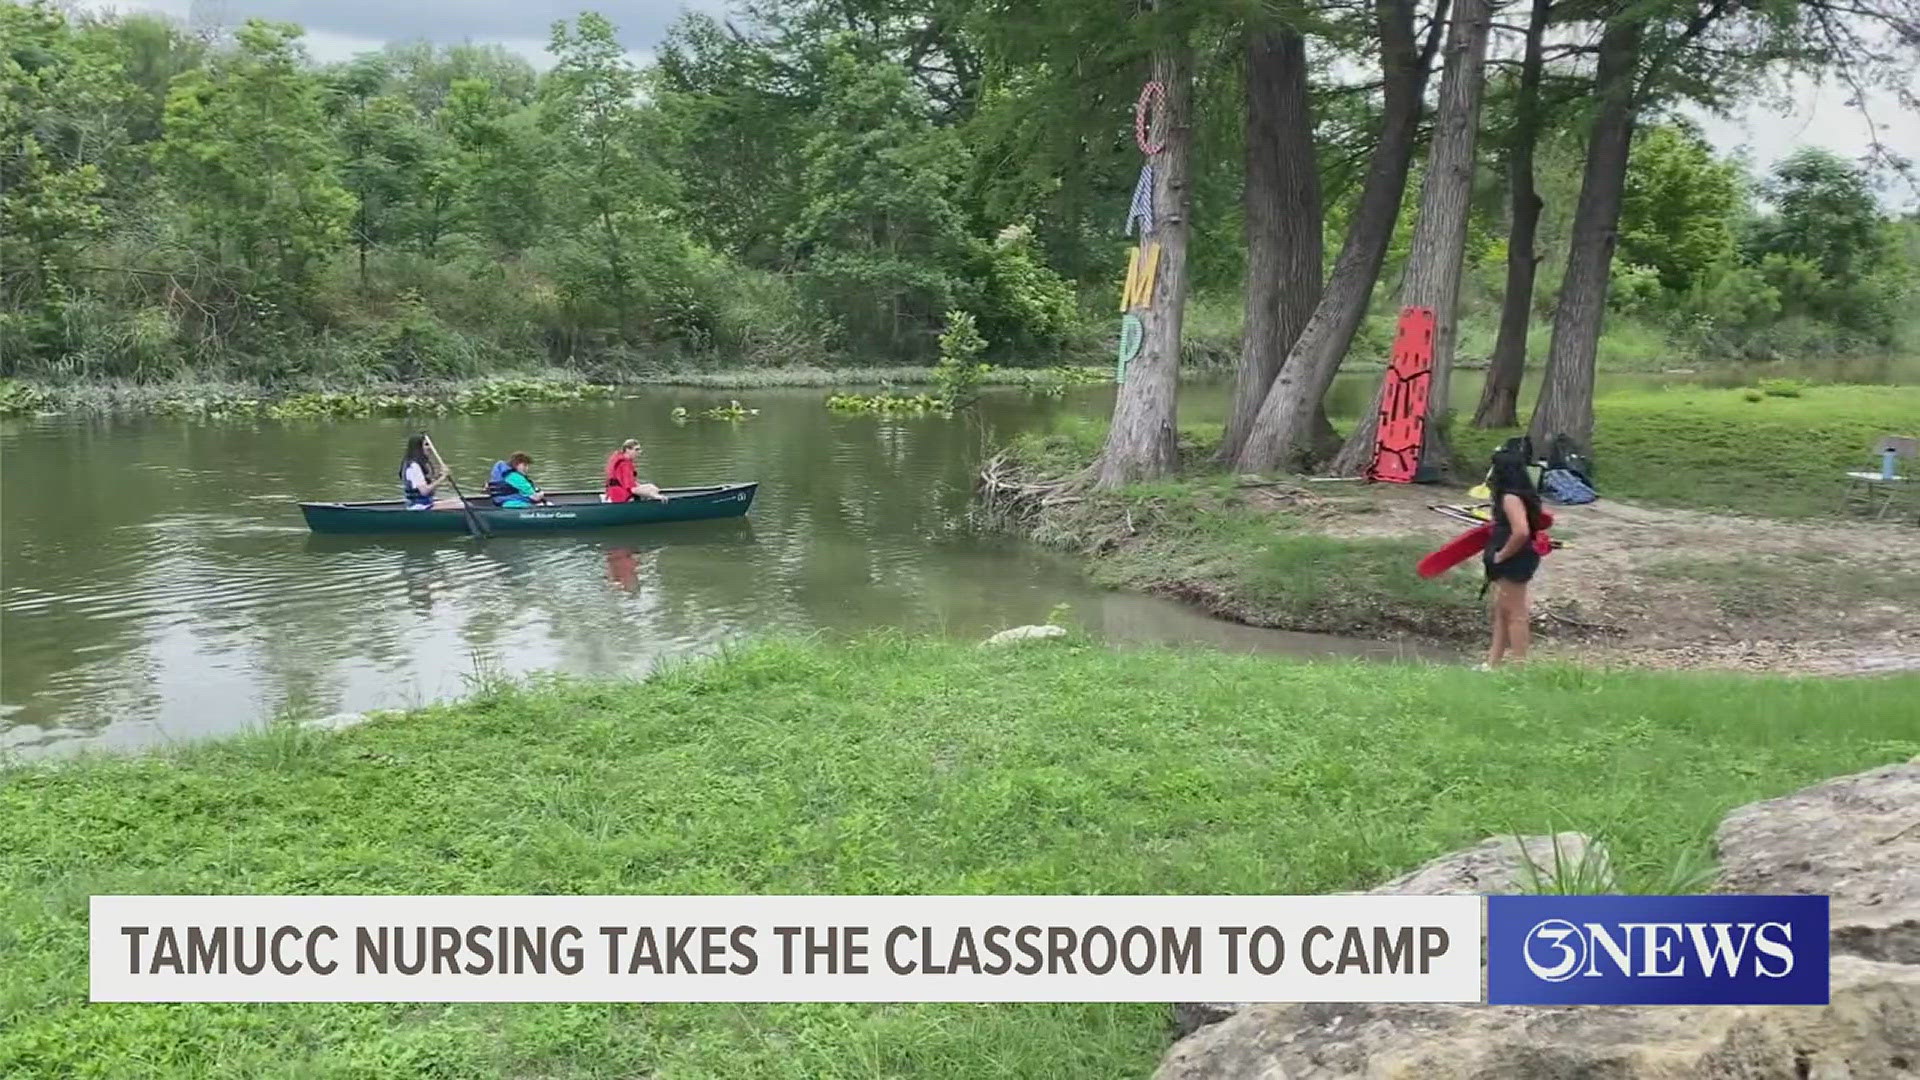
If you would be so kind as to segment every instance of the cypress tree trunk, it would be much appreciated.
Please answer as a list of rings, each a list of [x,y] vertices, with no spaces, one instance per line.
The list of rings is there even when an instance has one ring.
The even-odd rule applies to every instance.
[[[1165,89],[1166,125],[1164,147],[1152,157],[1154,232],[1142,242],[1159,244],[1160,256],[1148,307],[1134,311],[1144,326],[1143,344],[1137,356],[1127,365],[1124,383],[1120,386],[1105,446],[1093,469],[1095,487],[1107,489],[1172,473],[1177,461],[1175,426],[1178,364],[1184,306],[1188,286],[1187,251],[1190,222],[1189,154],[1192,135],[1190,119],[1191,54],[1184,48],[1156,53],[1151,76]]]
[[[1444,470],[1451,464],[1446,432],[1451,370],[1457,330],[1458,305],[1475,167],[1475,139],[1479,123],[1491,13],[1489,0],[1457,0],[1447,43],[1426,175],[1422,187],[1420,208],[1402,284],[1400,307],[1431,307],[1436,318],[1426,420],[1421,457],[1422,468]],[[1391,376],[1384,374],[1371,407],[1364,413],[1331,465],[1335,474],[1362,474],[1374,458],[1378,412]]]
[[[1247,263],[1242,354],[1219,457],[1230,462],[1239,454],[1276,374],[1320,298],[1323,266],[1323,211],[1313,133],[1304,38],[1288,26],[1269,29],[1251,28],[1247,31],[1244,211]]]
[[[1529,431],[1537,447],[1544,451],[1551,435],[1570,434],[1583,447],[1591,447],[1594,365],[1604,312],[1637,105],[1635,89],[1644,25],[1637,17],[1625,17],[1607,26],[1601,38],[1595,85],[1599,104],[1590,134],[1582,185],[1575,212],[1568,261],[1555,315],[1550,353]]]
[[[1384,109],[1379,137],[1369,158],[1367,175],[1343,245],[1322,295],[1273,382],[1234,465],[1245,472],[1265,472],[1282,468],[1310,447],[1315,420],[1327,390],[1367,310],[1397,216],[1416,139],[1427,68],[1414,41],[1412,0],[1375,0],[1384,82]]]
[[[1515,427],[1517,398],[1524,372],[1534,286],[1539,257],[1535,249],[1538,223],[1543,208],[1534,183],[1534,155],[1540,129],[1539,96],[1543,65],[1543,39],[1552,0],[1534,0],[1527,31],[1515,107],[1516,122],[1507,162],[1510,188],[1510,222],[1505,290],[1498,335],[1472,424],[1480,428]]]

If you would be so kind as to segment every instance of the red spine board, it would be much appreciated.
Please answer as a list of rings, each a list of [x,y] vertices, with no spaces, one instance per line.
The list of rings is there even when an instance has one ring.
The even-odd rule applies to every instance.
[[[1414,480],[1422,454],[1432,367],[1432,356],[1436,319],[1433,309],[1408,306],[1401,313],[1377,419],[1375,453],[1367,474],[1370,480],[1407,484]]]
[[[1421,578],[1435,577],[1466,561],[1484,550],[1492,531],[1492,523],[1486,523],[1463,532],[1435,551],[1422,558],[1415,569]],[[1534,534],[1533,543],[1535,550],[1544,556],[1551,548],[1551,542],[1546,532],[1554,520],[1551,513],[1543,510],[1541,514],[1541,529]]]
[[[1464,562],[1483,550],[1492,531],[1492,524],[1485,524],[1463,532],[1437,550],[1424,557],[1417,565],[1417,572],[1422,579],[1435,577]]]

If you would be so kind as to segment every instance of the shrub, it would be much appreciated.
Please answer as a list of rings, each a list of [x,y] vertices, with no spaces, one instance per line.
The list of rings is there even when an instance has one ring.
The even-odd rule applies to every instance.
[[[947,329],[939,336],[941,358],[933,374],[938,393],[949,411],[965,408],[975,403],[982,378],[991,370],[990,365],[979,363],[977,358],[987,347],[987,343],[978,331],[975,318],[969,311],[955,310],[946,313]]]

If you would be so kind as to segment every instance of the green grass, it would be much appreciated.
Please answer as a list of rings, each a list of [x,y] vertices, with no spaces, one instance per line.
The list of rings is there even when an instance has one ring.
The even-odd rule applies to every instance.
[[[1823,681],[1543,668],[1494,676],[1451,667],[1291,662],[1202,651],[1116,651],[1074,643],[1003,651],[888,636],[844,646],[771,641],[646,682],[485,688],[478,698],[323,736],[290,728],[159,756],[87,759],[0,772],[0,1076],[617,1077],[1144,1076],[1168,1041],[1164,1006],[88,1005],[85,963],[87,895],[98,893],[1308,893],[1365,887],[1481,836],[1570,828],[1605,833],[1624,888],[1664,883],[1730,807],[1920,752],[1919,677]]]
[[[1884,433],[1920,433],[1920,386],[1823,385],[1798,387],[1798,396],[1760,395],[1760,401],[1748,400],[1740,390],[1682,388],[1609,394],[1595,400],[1595,478],[1601,494],[1662,504],[1734,511],[1747,515],[1789,518],[1837,515],[1846,471],[1875,468],[1868,448]],[[1477,467],[1511,431],[1480,431],[1456,425],[1457,451],[1463,472]]]

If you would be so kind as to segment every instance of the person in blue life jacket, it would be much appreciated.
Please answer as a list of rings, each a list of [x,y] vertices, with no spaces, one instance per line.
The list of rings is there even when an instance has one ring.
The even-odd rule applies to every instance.
[[[427,449],[427,440],[425,434],[415,434],[409,437],[399,472],[402,497],[408,510],[457,509],[461,504],[457,497],[439,497],[437,493],[440,485],[446,482],[449,474],[437,471]]]
[[[527,507],[544,504],[547,500],[525,472],[534,461],[525,452],[514,452],[506,460],[496,462],[490,475],[487,490],[495,505],[505,508]]]

